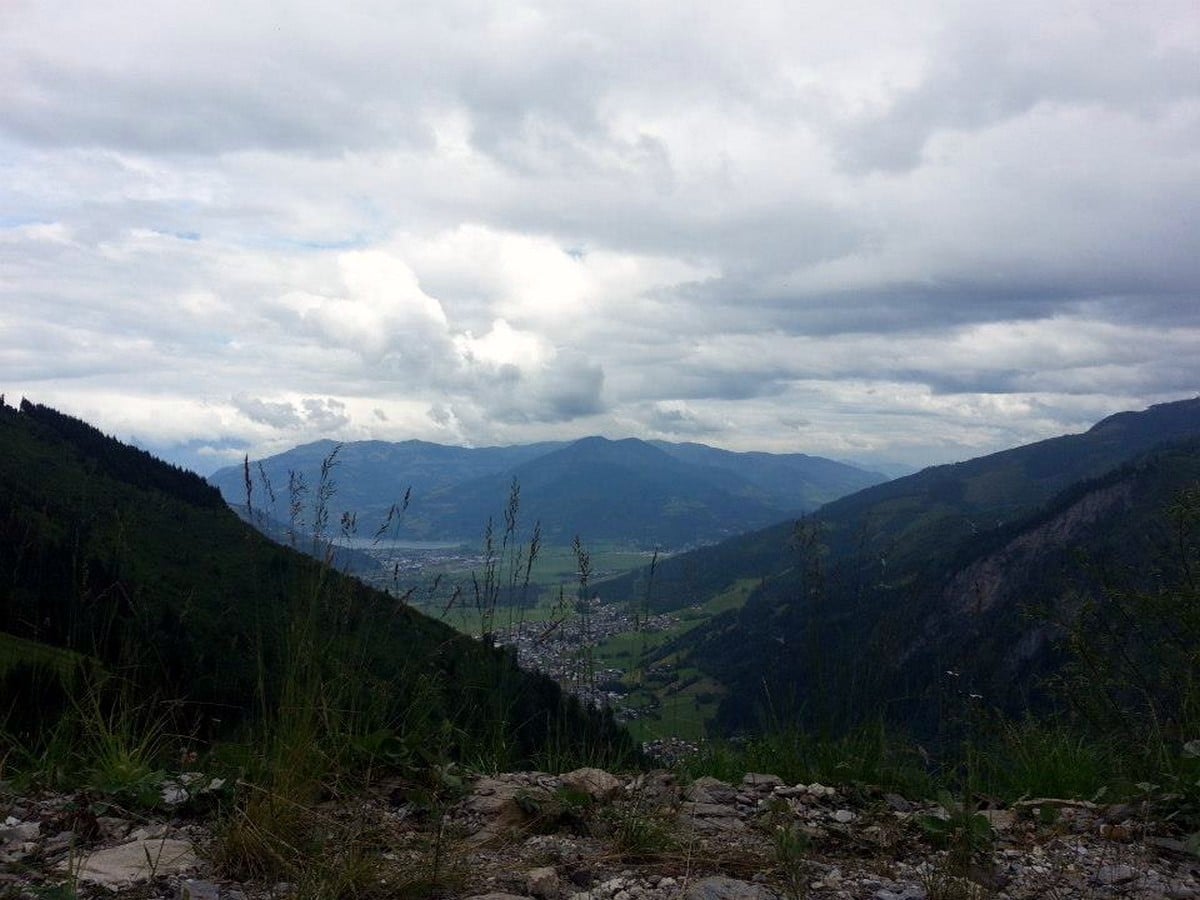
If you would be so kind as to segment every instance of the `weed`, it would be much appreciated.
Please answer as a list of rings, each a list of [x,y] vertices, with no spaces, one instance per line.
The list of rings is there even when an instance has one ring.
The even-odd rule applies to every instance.
[[[980,779],[998,796],[1011,800],[1024,796],[1078,798],[1090,798],[1103,790],[1112,782],[1115,770],[1112,748],[1105,743],[1085,735],[1061,720],[1040,721],[1028,717],[1020,722],[1001,722],[998,739],[977,756],[981,767]]]
[[[631,862],[646,862],[661,858],[678,847],[678,841],[671,826],[661,818],[636,808],[614,806],[606,809],[604,817],[607,833],[614,847],[624,861]]]
[[[773,836],[773,845],[775,861],[781,873],[786,895],[791,900],[795,900],[807,896],[809,880],[809,855],[811,851],[811,840],[808,835],[792,823],[776,826]]]
[[[946,790],[939,793],[939,801],[945,812],[945,817],[932,815],[920,817],[918,823],[926,835],[934,845],[949,851],[949,867],[952,874],[965,876],[973,866],[990,865],[992,851],[994,847],[994,832],[988,819],[980,813],[966,800],[958,801]]]
[[[988,895],[987,891],[981,886],[960,875],[941,870],[936,870],[924,875],[921,880],[927,900],[984,900]]]

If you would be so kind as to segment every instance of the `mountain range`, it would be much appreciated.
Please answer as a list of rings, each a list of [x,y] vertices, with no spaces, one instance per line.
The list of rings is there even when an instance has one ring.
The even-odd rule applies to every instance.
[[[727,689],[720,715],[724,729],[750,727],[769,715],[799,715],[811,724],[837,729],[883,713],[911,724],[934,718],[946,694],[978,695],[1003,708],[1017,711],[1044,697],[1044,676],[1056,670],[1065,623],[1086,602],[1099,602],[1113,590],[1146,586],[1152,574],[1170,569],[1171,499],[1200,481],[1200,398],[1110,416],[1082,434],[1067,435],[953,465],[935,467],[843,497],[795,523],[783,523],[660,562],[650,586],[651,603],[659,610],[677,609],[710,599],[742,581],[755,584],[743,608],[726,612],[670,644],[661,655],[698,667]],[[650,575],[642,570],[598,586],[607,601],[645,597]]]
[[[884,480],[882,475],[823,458],[799,454],[736,453],[702,445],[591,437],[568,443],[548,443],[473,449],[414,441],[398,442],[311,443],[251,464],[251,502],[278,520],[286,520],[291,500],[280,496],[300,480],[310,494],[319,489],[322,463],[332,457],[335,463],[326,476],[335,510],[351,512],[362,527],[373,528],[387,519],[389,508],[412,491],[410,505],[393,533],[399,538],[477,541],[489,519],[499,520],[514,482],[519,485],[522,522],[540,521],[545,539],[567,544],[576,533],[588,541],[625,541],[647,546],[678,547],[717,540],[815,509],[820,504]],[[242,465],[221,469],[209,478],[231,505],[246,505],[246,471]]]
[[[668,613],[750,587],[745,602],[672,639],[645,663],[697,667],[724,692],[717,727],[724,732],[795,720],[834,733],[882,716],[920,733],[948,720],[947,707],[977,699],[1016,714],[1054,703],[1046,678],[1063,671],[1066,641],[1082,634],[1123,664],[1140,666],[1138,690],[1148,697],[1172,690],[1165,652],[1200,626],[1176,617],[1181,598],[1193,597],[1200,550],[1200,398],[1110,416],[1087,430],[866,487],[799,517],[661,560],[657,566],[594,585],[603,603],[635,602]],[[468,730],[484,707],[503,707],[534,730],[596,735],[611,726],[565,705],[551,681],[519,672],[509,658],[420,615],[396,600],[264,539],[240,521],[212,485],[48,408],[24,402],[20,411],[0,406],[0,671],[5,676],[5,655],[33,646],[63,650],[122,671],[138,671],[155,690],[248,716],[247,697],[271,694],[298,598],[310,597],[321,629],[358,622],[354,667],[366,675],[363,690],[408,684],[414,672],[439,674],[440,707]],[[561,519],[546,518],[556,535],[572,520],[613,535],[641,520],[698,522],[693,533],[716,534],[738,516],[758,514],[777,480],[799,497],[801,468],[819,485],[822,472],[857,478],[827,461],[735,455],[709,448],[592,438],[568,444],[468,450],[417,444],[310,445],[264,463],[251,497],[278,495],[273,466],[302,462],[319,467],[306,481],[309,492],[369,504],[418,472],[432,488],[424,516],[461,527],[517,478],[524,503],[560,502]],[[512,741],[527,752],[540,738],[527,732]],[[641,541],[673,532],[632,530]],[[335,640],[324,652],[341,655],[345,649]]]

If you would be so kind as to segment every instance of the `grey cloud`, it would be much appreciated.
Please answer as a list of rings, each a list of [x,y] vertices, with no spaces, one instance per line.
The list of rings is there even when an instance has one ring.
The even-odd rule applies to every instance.
[[[251,397],[240,397],[233,400],[235,407],[252,421],[279,428],[289,428],[299,426],[303,421],[299,412],[291,402],[273,402]]]
[[[1023,22],[1008,8],[1002,19],[984,10],[976,19],[964,13],[935,48],[930,70],[916,87],[901,93],[882,113],[849,121],[842,127],[837,146],[842,163],[853,172],[908,170],[919,164],[927,140],[940,129],[976,130],[1029,112],[1038,104],[1104,106],[1146,116],[1161,111],[1166,103],[1195,96],[1200,55],[1194,48],[1162,48],[1156,31],[1172,28],[1170,13],[1152,29],[1138,11],[1118,6],[1086,6],[1043,8],[1047,21],[1036,24],[1034,16]],[[1176,16],[1183,21],[1192,15],[1181,8]]]
[[[1191,329],[1200,328],[1200,190],[1197,179],[1200,20],[1193,3],[963,6],[758,5],[706,11],[651,4],[409,4],[382,13],[352,2],[337,16],[299,2],[283,16],[270,6],[214,4],[22,7],[0,13],[0,209],[0,365],[28,394],[73,400],[198,459],[178,436],[191,426],[200,442],[236,419],[246,431],[228,439],[275,447],[337,429],[363,436],[525,440],[589,430],[696,429],[714,442],[902,457],[934,455],[942,438],[965,454],[1183,392],[1200,381]],[[464,358],[463,336],[485,335],[499,317],[540,350],[535,358]],[[526,248],[446,238],[463,229],[586,250],[560,272]],[[338,259],[350,249],[375,253],[416,273],[417,289],[387,294],[396,272],[368,267],[350,285]],[[659,262],[693,274],[645,276]],[[607,270],[583,265],[609,255]]]
[[[660,403],[653,403],[643,418],[646,425],[651,431],[663,435],[697,437],[719,433],[721,425],[686,408]]]
[[[597,414],[605,409],[603,391],[605,378],[603,368],[581,354],[564,352],[548,366],[524,372],[513,365],[480,368],[471,375],[472,387],[470,397],[453,405],[456,417],[471,419],[481,417],[508,424],[527,423],[555,423],[566,422]],[[471,410],[462,409],[465,403]]]
[[[324,433],[333,433],[351,422],[346,412],[346,404],[333,398],[305,398],[302,403],[306,424]]]
[[[301,400],[298,404],[290,401],[271,401],[247,396],[233,397],[233,405],[251,421],[281,429],[309,428],[317,433],[333,433],[351,423],[345,403],[334,398],[308,397]]]

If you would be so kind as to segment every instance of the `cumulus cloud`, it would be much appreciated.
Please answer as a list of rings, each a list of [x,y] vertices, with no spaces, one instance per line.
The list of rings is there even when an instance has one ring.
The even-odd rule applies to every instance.
[[[955,6],[930,0],[909,4],[757,1],[747,7],[522,2],[486,10],[457,0],[390,7],[354,1],[337,12],[303,1],[288,9],[218,0],[185,8],[127,0],[112,4],[7,5],[0,16],[0,365],[7,392],[54,403],[196,466],[322,437],[504,442],[608,433],[691,437],[729,446],[920,462],[958,458],[1074,428],[1114,411],[1196,392],[1200,338],[1200,17],[1193,3]]]

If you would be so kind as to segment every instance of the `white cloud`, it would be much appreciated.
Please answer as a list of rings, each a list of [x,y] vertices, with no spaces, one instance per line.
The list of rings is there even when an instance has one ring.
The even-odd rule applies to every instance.
[[[272,449],[316,437],[420,437],[476,443],[599,433],[689,435],[730,446],[943,460],[1057,432],[1115,410],[1191,393],[1200,381],[1200,213],[1200,17],[1193,3],[973,5],[755,1],[750,8],[659,3],[382,4],[250,6],[223,1],[182,7],[126,0],[113,4],[6,5],[0,17],[0,389],[57,405],[188,460]]]

